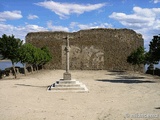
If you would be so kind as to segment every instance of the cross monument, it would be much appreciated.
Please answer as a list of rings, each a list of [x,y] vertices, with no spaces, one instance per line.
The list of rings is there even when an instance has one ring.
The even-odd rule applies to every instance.
[[[68,34],[66,38],[65,36],[66,41],[66,45],[65,49],[66,55],[66,71],[63,75],[63,80],[71,80],[71,73],[69,71],[69,54],[70,50],[69,43],[69,38],[70,38]]]
[[[67,35],[67,37],[63,38],[66,39],[66,45],[65,49],[66,55],[66,71],[63,75],[63,79],[61,79],[58,81],[57,81],[51,85],[47,87],[49,88],[47,90],[51,91],[52,89],[55,92],[88,92],[88,90],[86,86],[80,82],[73,79],[71,79],[71,73],[69,71],[69,54],[70,50],[69,43],[69,38],[72,38]]]

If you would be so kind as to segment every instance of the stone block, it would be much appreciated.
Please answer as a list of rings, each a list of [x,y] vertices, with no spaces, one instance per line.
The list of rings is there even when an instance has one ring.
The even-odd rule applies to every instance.
[[[71,80],[71,74],[69,73],[64,73],[63,75],[63,79],[66,80]]]

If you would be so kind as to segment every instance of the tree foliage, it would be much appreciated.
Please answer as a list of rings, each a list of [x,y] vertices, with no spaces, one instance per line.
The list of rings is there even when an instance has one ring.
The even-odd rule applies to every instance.
[[[147,65],[154,64],[158,64],[158,61],[155,61],[155,58],[153,57],[151,51],[150,53],[150,49],[149,51],[145,53],[145,64],[149,64]]]
[[[145,56],[146,58],[146,64],[148,64],[149,65],[148,70],[152,70],[152,74],[154,75],[154,64],[158,64],[160,60],[160,36],[153,36],[153,38],[149,45],[149,50],[146,54]]]
[[[160,36],[153,36],[153,38],[149,45],[150,49],[149,47],[149,51],[150,57],[149,57],[152,61],[151,62],[155,64],[159,64],[158,63],[160,60]]]
[[[145,52],[143,47],[139,47],[139,48],[132,52],[127,58],[127,62],[135,66],[136,65],[140,66],[141,64],[145,64]]]
[[[16,75],[14,63],[17,63],[19,60],[19,50],[22,45],[22,41],[21,40],[16,38],[12,35],[13,36],[7,36],[5,33],[4,36],[3,34],[1,38],[0,36],[0,54],[1,54],[3,59],[10,59],[12,63],[12,65],[14,72],[15,78],[17,77]]]
[[[22,62],[21,63],[23,64],[24,68],[24,73],[26,73],[25,70],[25,65],[28,64],[30,65],[33,72],[33,68],[32,66],[36,66],[37,69],[39,65],[43,66],[44,65],[52,59],[52,57],[50,53],[48,48],[46,47],[38,48],[34,46],[33,45],[28,43],[22,44],[22,41],[19,39],[13,37],[15,36],[8,36],[4,34],[0,39],[0,52],[2,59],[9,59],[11,60],[14,72],[15,78],[17,77],[16,74],[14,63]]]
[[[42,49],[36,47],[31,44],[27,43],[26,43],[23,45],[22,46],[20,50],[20,62],[24,64],[25,64],[25,63],[30,65],[33,72],[33,67],[31,66],[35,66],[36,68],[36,70],[38,70],[38,66],[42,66],[44,65],[52,59],[52,57],[47,47],[40,48]]]
[[[19,53],[18,55],[19,50],[20,46],[21,48],[22,42],[20,39],[14,38],[13,34],[12,36],[8,36],[4,34],[0,39],[0,54],[2,55],[3,59],[9,59],[14,62],[18,62],[18,57]]]
[[[42,65],[44,65],[49,62],[52,58],[52,56],[48,48],[48,47],[45,46],[40,49],[44,52],[44,59],[42,63]]]
[[[147,64],[150,65],[153,69],[154,72],[154,64],[158,64],[160,60],[160,36],[153,36],[153,38],[149,45],[149,51],[147,52],[145,52],[143,47],[139,47],[139,48],[131,53],[127,58],[127,62],[132,64],[133,65]]]
[[[34,60],[33,56],[35,47],[31,44],[27,43],[26,43],[22,45],[20,49],[19,55],[20,59],[20,62],[23,64],[24,68],[24,72],[26,75],[26,70],[25,72],[26,66],[24,65],[29,64],[31,67],[32,73],[33,71],[32,65]]]

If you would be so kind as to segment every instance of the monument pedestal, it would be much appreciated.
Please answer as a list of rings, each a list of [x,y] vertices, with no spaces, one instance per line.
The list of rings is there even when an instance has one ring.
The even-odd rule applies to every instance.
[[[67,72],[66,71],[63,75],[63,79],[66,80],[71,80],[71,74]]]
[[[48,87],[48,91],[53,92],[88,92],[88,90],[86,86],[80,82],[75,80],[68,80],[60,79],[60,80],[55,82],[55,83]]]

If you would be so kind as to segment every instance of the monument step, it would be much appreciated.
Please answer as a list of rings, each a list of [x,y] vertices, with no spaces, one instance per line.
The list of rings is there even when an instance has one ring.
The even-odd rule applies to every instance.
[[[53,90],[86,90],[82,87],[53,87],[55,88],[50,88]]]
[[[55,82],[58,84],[75,84],[79,81],[73,80],[65,80],[61,79],[61,80]]]
[[[55,87],[80,87],[80,84],[55,84]]]
[[[53,89],[47,92],[56,92],[54,93],[58,92],[57,93],[61,92],[65,92],[70,93],[70,92],[81,93],[88,92],[88,90],[55,90]]]
[[[60,79],[62,80],[56,81],[57,82],[48,87],[48,91],[59,92],[87,92],[88,90],[85,85],[79,82],[80,81],[72,80],[64,80]]]

